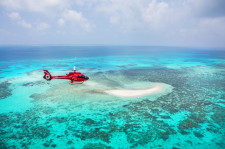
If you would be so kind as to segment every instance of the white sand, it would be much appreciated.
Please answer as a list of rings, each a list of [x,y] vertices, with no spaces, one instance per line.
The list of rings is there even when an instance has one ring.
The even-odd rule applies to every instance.
[[[163,86],[158,84],[159,85],[155,85],[154,87],[148,89],[138,90],[122,90],[124,89],[118,90],[106,90],[105,92],[112,95],[120,97],[139,97],[149,95],[155,94],[160,92],[163,91]]]

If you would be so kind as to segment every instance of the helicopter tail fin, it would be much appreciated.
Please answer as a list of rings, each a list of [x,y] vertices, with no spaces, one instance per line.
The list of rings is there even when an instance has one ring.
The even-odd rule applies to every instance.
[[[50,81],[52,78],[51,74],[47,71],[49,70],[43,70],[44,72],[44,76],[42,77],[48,81]]]

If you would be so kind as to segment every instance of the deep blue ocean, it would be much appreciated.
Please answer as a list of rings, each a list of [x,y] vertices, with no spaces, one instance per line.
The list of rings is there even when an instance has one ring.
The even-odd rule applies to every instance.
[[[190,148],[221,149],[225,148],[225,49],[201,48],[138,46],[0,46],[0,149],[9,148],[35,148],[100,149],[159,148],[178,149]],[[71,85],[69,80],[57,80],[47,81],[43,79],[43,70],[48,70],[53,75],[64,75],[72,70],[74,65],[80,71],[91,78],[82,84],[75,84]],[[121,97],[108,94],[108,90],[144,90],[159,84],[163,89],[153,94],[145,94],[139,97]]]

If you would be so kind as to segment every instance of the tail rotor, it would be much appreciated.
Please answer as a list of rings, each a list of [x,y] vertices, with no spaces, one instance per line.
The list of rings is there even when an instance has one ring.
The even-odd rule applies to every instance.
[[[50,73],[49,74],[48,70],[42,70],[44,71],[44,75],[43,78],[49,81],[53,78],[52,77]]]

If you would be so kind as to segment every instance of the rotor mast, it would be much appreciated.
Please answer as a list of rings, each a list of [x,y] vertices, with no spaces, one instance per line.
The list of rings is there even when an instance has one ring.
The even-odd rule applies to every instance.
[[[76,68],[74,64],[73,71],[76,72]]]

